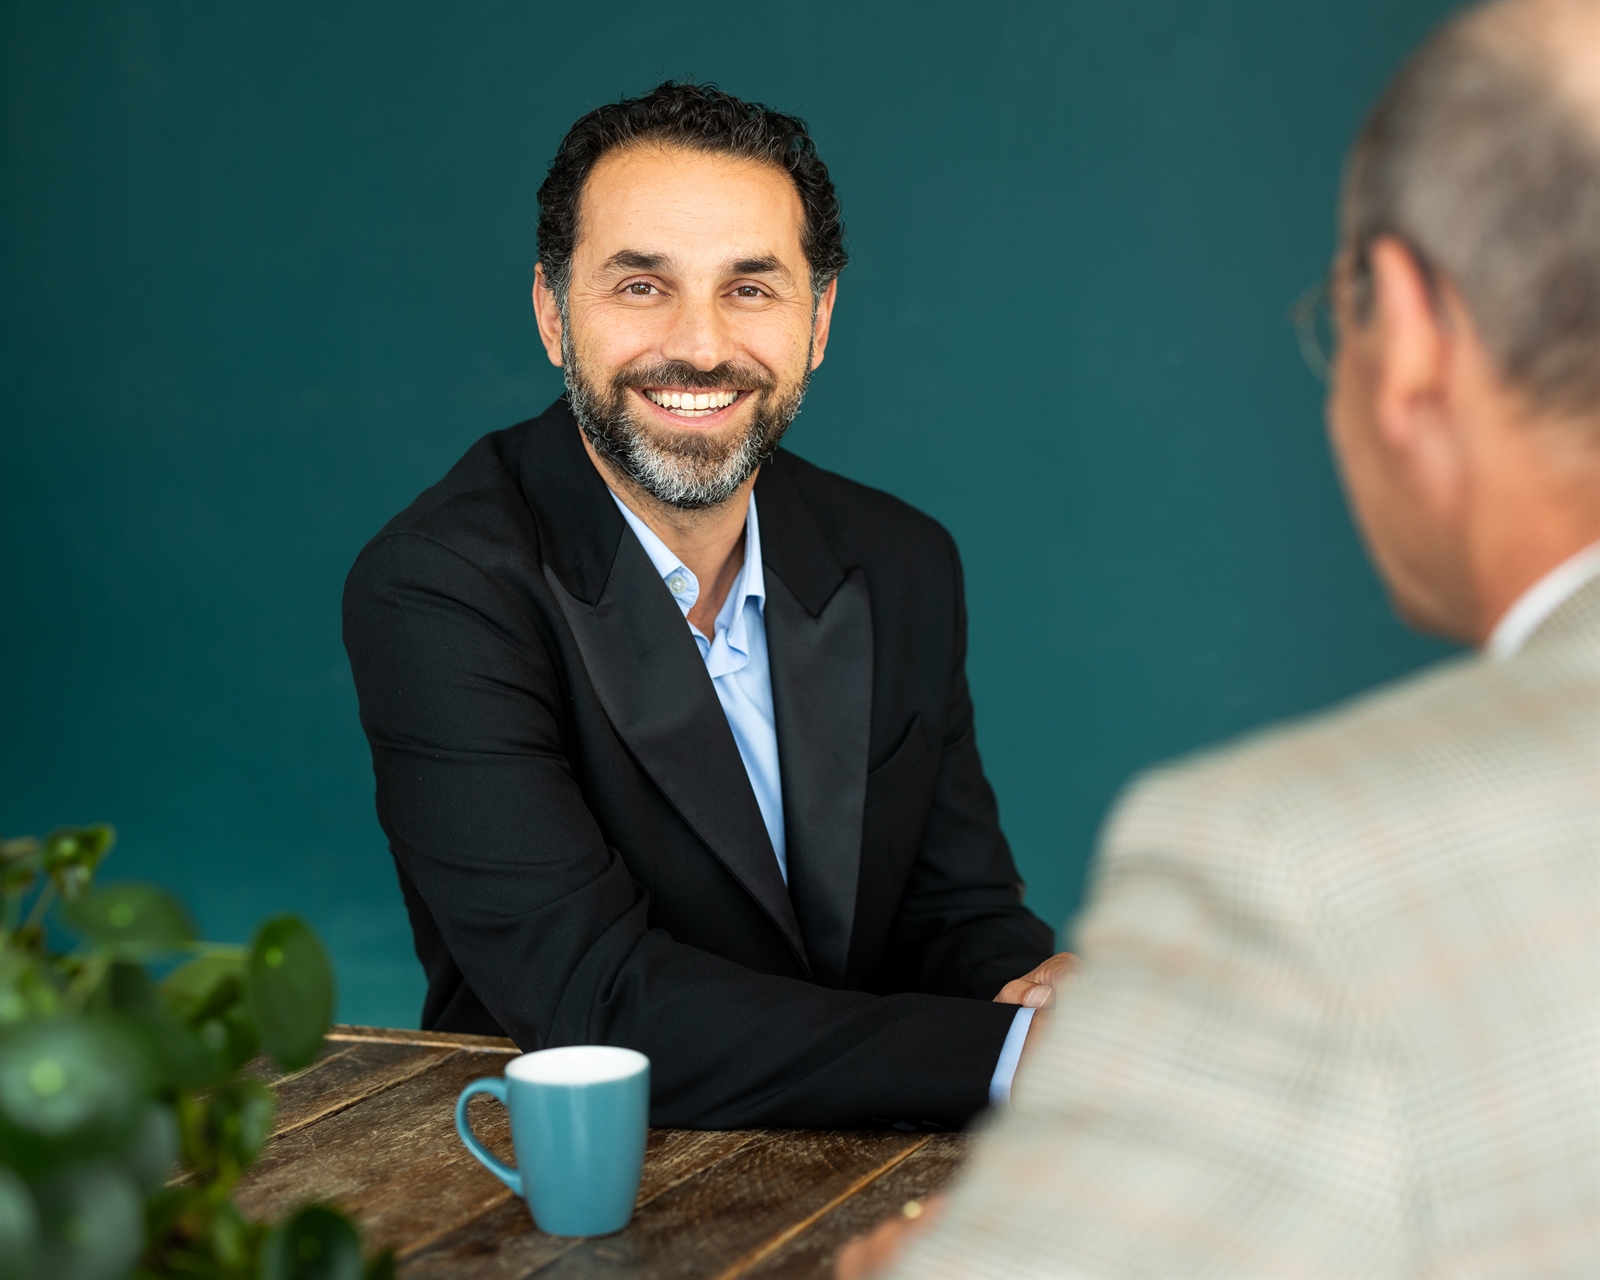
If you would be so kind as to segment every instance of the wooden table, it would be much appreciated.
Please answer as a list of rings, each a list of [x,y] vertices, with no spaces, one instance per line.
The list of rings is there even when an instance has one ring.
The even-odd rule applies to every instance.
[[[964,1135],[861,1131],[771,1130],[720,1131],[651,1130],[635,1219],[617,1235],[576,1240],[548,1236],[535,1229],[525,1205],[465,1151],[454,1130],[453,1112],[458,1090],[475,1077],[498,1074],[517,1050],[510,1040],[339,1025],[317,1064],[288,1076],[261,1071],[278,1095],[274,1138],[235,1196],[250,1218],[276,1217],[310,1199],[336,1203],[361,1222],[369,1248],[396,1248],[405,1280],[554,1280],[581,1277],[746,1277],[772,1280],[829,1276],[833,1253],[844,1240],[946,1184],[964,1152]],[[512,1161],[506,1112],[491,1099],[471,1103],[476,1132],[501,1159]]]

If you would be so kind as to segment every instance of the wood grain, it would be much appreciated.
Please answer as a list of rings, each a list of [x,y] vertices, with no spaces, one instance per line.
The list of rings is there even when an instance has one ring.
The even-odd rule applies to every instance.
[[[514,1196],[487,1213],[440,1238],[401,1250],[404,1280],[519,1280],[582,1245],[583,1241],[550,1236],[538,1231],[524,1202]],[[656,1129],[650,1133],[636,1211],[689,1178],[752,1145],[773,1141],[776,1135],[759,1131],[712,1132]]]
[[[648,1277],[656,1280],[738,1274],[746,1265],[766,1255],[768,1243],[845,1198],[928,1142],[926,1134],[830,1131],[790,1131],[745,1148],[684,1181],[643,1207],[628,1228],[616,1235],[584,1241],[534,1272],[542,1280],[595,1280],[599,1278]]]
[[[837,1246],[912,1200],[934,1194],[953,1176],[965,1151],[966,1137],[888,1132],[651,1130],[635,1219],[621,1234],[575,1241],[538,1232],[525,1205],[467,1153],[454,1132],[455,1097],[470,1079],[501,1074],[517,1047],[507,1039],[337,1026],[316,1064],[286,1076],[259,1060],[251,1072],[272,1084],[280,1102],[275,1135],[262,1159],[240,1184],[235,1201],[252,1219],[274,1218],[311,1199],[338,1203],[360,1222],[369,1248],[395,1247],[405,1280],[484,1280],[715,1277],[721,1280],[827,1280]],[[508,1164],[512,1158],[507,1114],[499,1104],[480,1097],[471,1106],[476,1133]]]
[[[370,1041],[456,1048],[470,1048],[485,1051],[503,1052],[512,1057],[522,1052],[510,1038],[418,1030],[395,1029],[347,1024],[334,1024],[325,1037],[329,1042]]]
[[[370,1041],[334,1045],[313,1066],[279,1079],[273,1086],[278,1102],[273,1136],[284,1134],[356,1104],[425,1071],[455,1051],[447,1047]]]
[[[832,1275],[832,1260],[839,1247],[852,1237],[868,1232],[884,1219],[900,1214],[907,1201],[924,1200],[943,1191],[958,1172],[969,1142],[966,1134],[937,1134],[925,1145],[808,1224],[805,1229],[786,1237],[775,1237],[764,1250],[740,1262],[739,1269],[725,1273],[743,1280],[825,1280]]]
[[[351,1106],[275,1138],[262,1158],[241,1183],[234,1200],[251,1219],[275,1217],[308,1200],[331,1201],[354,1215],[370,1248],[398,1247],[447,1232],[506,1199],[511,1193],[467,1152],[456,1135],[453,1117],[457,1094],[472,1078],[500,1074],[505,1054],[459,1050],[448,1053],[428,1069]],[[504,1109],[486,1099],[472,1114],[480,1140],[504,1160],[510,1157],[509,1129]]]

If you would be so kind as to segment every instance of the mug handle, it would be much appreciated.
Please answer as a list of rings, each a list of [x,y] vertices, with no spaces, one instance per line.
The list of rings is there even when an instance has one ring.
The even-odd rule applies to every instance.
[[[505,1080],[499,1077],[487,1077],[472,1081],[462,1091],[456,1104],[455,1121],[458,1134],[469,1152],[516,1194],[522,1196],[522,1180],[519,1172],[505,1165],[483,1146],[471,1129],[467,1111],[468,1102],[473,1096],[483,1093],[492,1095],[504,1105],[508,1105]]]

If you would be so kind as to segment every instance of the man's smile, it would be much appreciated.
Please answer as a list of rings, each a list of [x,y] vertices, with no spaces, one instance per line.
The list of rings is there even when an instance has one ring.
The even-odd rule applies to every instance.
[[[702,419],[712,417],[731,407],[747,393],[740,390],[705,390],[681,388],[654,387],[637,389],[643,397],[675,418]]]

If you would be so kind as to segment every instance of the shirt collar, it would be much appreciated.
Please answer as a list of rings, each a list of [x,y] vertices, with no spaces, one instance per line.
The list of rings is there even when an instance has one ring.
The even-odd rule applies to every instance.
[[[1514,656],[1549,617],[1593,578],[1600,575],[1600,541],[1581,550],[1551,570],[1525,591],[1501,617],[1483,647],[1495,661],[1504,661]]]
[[[744,563],[718,618],[718,628],[729,630],[729,643],[745,652],[743,621],[743,601],[754,598],[758,607],[764,610],[765,588],[756,500],[753,491],[748,500],[746,521]],[[648,525],[613,492],[611,497],[686,617],[699,595],[698,579]],[[672,591],[672,579],[679,575],[685,580],[685,590]]]

